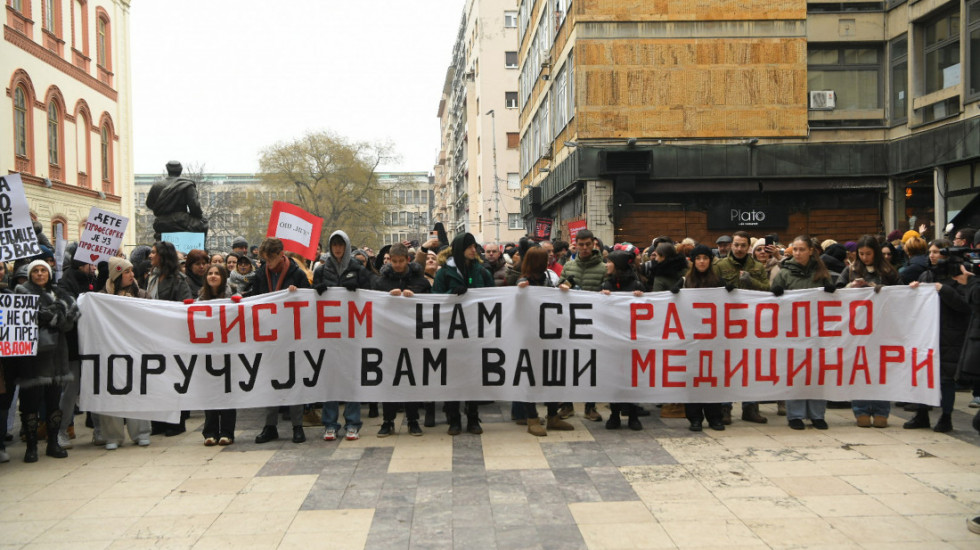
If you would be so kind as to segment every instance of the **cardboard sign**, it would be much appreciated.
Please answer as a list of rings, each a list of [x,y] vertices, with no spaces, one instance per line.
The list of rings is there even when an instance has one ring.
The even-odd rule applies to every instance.
[[[322,218],[317,217],[290,203],[274,201],[266,236],[282,239],[285,251],[297,252],[307,259],[315,259],[323,222]]]
[[[173,232],[169,233],[161,233],[161,240],[172,243],[177,251],[186,254],[191,250],[197,249],[204,250],[205,242],[205,233],[178,232]]]
[[[118,253],[129,219],[118,214],[100,209],[93,206],[86,221],[74,256],[75,260],[90,264],[96,264],[107,261]]]
[[[0,357],[25,356],[36,356],[38,329],[36,320],[38,305],[38,296],[21,294],[0,294]]]
[[[0,261],[7,262],[21,258],[39,255],[41,251],[33,226],[21,176],[16,173],[0,177]]]

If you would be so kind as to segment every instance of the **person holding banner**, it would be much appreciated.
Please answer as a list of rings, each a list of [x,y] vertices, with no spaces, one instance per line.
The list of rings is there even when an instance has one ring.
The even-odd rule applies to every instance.
[[[882,255],[881,248],[876,238],[870,235],[864,235],[857,242],[857,260],[851,265],[845,268],[838,278],[837,287],[860,288],[871,286],[877,291],[880,287],[899,284],[900,280],[898,273]],[[851,404],[857,426],[866,428],[873,426],[877,428],[886,428],[891,406],[890,402],[885,400],[853,400]]]
[[[47,442],[46,455],[55,458],[67,458],[67,452],[58,443],[58,431],[62,418],[62,412],[59,408],[62,385],[71,379],[71,372],[68,365],[68,349],[66,333],[73,328],[80,314],[74,300],[67,293],[55,287],[51,268],[45,260],[35,260],[28,265],[29,280],[15,289],[16,294],[34,294],[39,296],[39,305],[37,317],[39,332],[36,356],[16,360],[17,378],[20,388],[20,408],[27,445],[24,461],[29,463],[38,461],[38,413],[43,400],[47,414]]]
[[[602,294],[609,295],[614,292],[629,292],[638,297],[643,297],[645,285],[639,278],[635,265],[635,261],[639,251],[636,247],[630,244],[617,244],[607,258],[607,276],[602,285]],[[611,411],[605,425],[606,429],[612,430],[621,428],[621,414],[626,415],[628,428],[635,431],[643,430],[639,417],[640,407],[633,403],[616,402],[609,404]]]
[[[149,256],[151,268],[146,294],[148,298],[161,300],[182,302],[192,298],[192,294],[187,282],[186,277],[180,270],[177,252],[173,244],[166,241],[158,241],[151,247]],[[163,433],[168,436],[175,436],[185,431],[184,420],[184,413],[182,412],[180,422],[176,424],[157,422],[153,422],[153,433]]]
[[[257,270],[249,296],[255,296],[285,289],[292,292],[299,288],[310,288],[307,277],[299,267],[285,256],[283,241],[274,237],[265,239],[258,248],[259,255],[263,262],[261,269]],[[260,434],[256,436],[255,443],[262,444],[279,438],[277,427],[278,419],[278,406],[266,407],[265,424]],[[289,405],[290,420],[293,428],[292,442],[303,443],[306,439],[302,424],[304,404]]]
[[[488,270],[484,268],[478,257],[475,238],[470,232],[456,237],[451,244],[452,255],[436,274],[433,293],[462,295],[470,288],[495,288],[493,277]],[[454,436],[462,433],[460,406],[460,401],[445,402],[445,409],[449,426],[447,433]],[[478,403],[474,401],[466,401],[467,432],[478,435],[483,433],[478,414]]]
[[[690,255],[692,264],[683,281],[683,288],[704,288],[727,287],[723,279],[713,267],[713,252],[707,245],[699,244],[694,247]],[[717,431],[725,431],[724,417],[725,403],[685,403],[685,415],[690,424],[689,430],[698,432],[703,430],[703,422],[706,418],[710,428]],[[680,284],[670,290],[675,293],[680,292]],[[743,417],[745,405],[743,402]]]
[[[556,288],[558,276],[555,272],[548,268],[549,252],[544,248],[532,242],[524,253],[521,262],[521,275],[516,284],[519,288],[525,288],[529,286],[538,286],[550,288]],[[547,436],[547,430],[574,430],[574,426],[561,419],[558,414],[559,402],[546,402],[547,415],[545,427],[541,425],[539,416],[534,402],[521,402],[516,404],[521,408],[516,411],[526,419],[528,433],[537,436]]]
[[[792,257],[786,260],[770,285],[772,293],[777,296],[783,295],[784,290],[795,289],[822,288],[831,294],[836,289],[828,270],[818,255],[816,246],[807,235],[796,236],[791,245]],[[824,418],[827,400],[808,399],[804,400],[786,400],[788,426],[795,430],[805,430],[803,419],[809,418],[814,428],[821,430],[828,430],[828,425]]]
[[[388,250],[389,262],[382,266],[379,277],[374,280],[372,289],[389,293],[393,296],[413,297],[416,293],[431,293],[431,287],[424,275],[422,266],[411,261],[408,249],[402,243],[396,243]],[[399,405],[404,405],[410,435],[421,436],[423,433],[419,425],[419,406],[417,402],[383,402],[382,407],[383,422],[377,437],[386,437],[394,433],[394,422]]]
[[[370,289],[372,285],[372,275],[357,259],[353,258],[350,240],[345,231],[337,230],[332,233],[328,241],[329,253],[327,259],[314,272],[313,285],[319,294],[331,287],[343,287],[350,291],[361,289]],[[323,440],[328,441],[336,440],[339,423],[339,401],[328,401],[323,403],[321,419],[324,426]],[[349,401],[345,405],[344,414],[345,422],[344,431],[346,440],[359,440],[359,431],[362,426],[361,417],[361,403]]]
[[[151,423],[145,420],[98,414],[94,414],[93,421],[101,435],[100,439],[105,441],[105,449],[110,450],[116,449],[124,442],[124,424],[132,441],[141,447],[150,445]],[[138,298],[145,298],[146,294],[138,285],[132,263],[122,258],[109,258],[108,267],[108,277],[103,292],[111,295]]]
[[[205,422],[202,433],[205,439],[205,446],[219,445],[224,446],[231,445],[234,441],[234,435],[237,413],[237,409],[223,409],[219,410],[207,409],[205,413]],[[228,272],[222,264],[212,264],[208,269],[205,276],[205,282],[200,291],[197,301],[201,301],[230,298],[233,294],[228,281]]]
[[[575,234],[575,245],[577,254],[574,259],[565,264],[559,282],[558,288],[562,290],[576,289],[595,292],[600,291],[606,272],[606,268],[601,253],[595,250],[600,244],[591,231],[583,228]],[[585,418],[597,422],[602,422],[602,416],[598,413],[595,402],[586,402],[585,407]],[[573,415],[574,411],[572,403],[562,403],[559,410],[559,415],[563,419]]]

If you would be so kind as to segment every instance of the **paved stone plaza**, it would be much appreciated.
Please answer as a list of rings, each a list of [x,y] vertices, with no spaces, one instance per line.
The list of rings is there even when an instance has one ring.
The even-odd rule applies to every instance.
[[[67,460],[42,457],[38,464],[22,464],[23,443],[9,446],[13,461],[0,465],[0,548],[119,549],[156,548],[377,548],[532,548],[570,550],[581,548],[804,548],[922,550],[980,549],[980,536],[967,531],[965,518],[980,514],[980,439],[970,427],[969,393],[959,393],[952,435],[900,428],[906,412],[896,410],[887,429],[857,429],[849,410],[828,410],[829,431],[791,431],[772,405],[761,406],[770,424],[758,425],[737,421],[724,432],[690,432],[684,419],[644,418],[644,431],[610,431],[577,415],[570,419],[577,430],[535,438],[509,420],[509,402],[482,406],[485,434],[449,437],[444,423],[411,438],[402,424],[398,436],[375,438],[381,419],[366,419],[360,441],[323,442],[320,428],[307,428],[308,443],[296,445],[288,439],[257,446],[252,441],[261,423],[257,411],[242,411],[236,444],[229,447],[204,447],[199,430],[204,418],[199,412],[188,421],[189,433],[174,438],[154,437],[150,448],[126,445],[112,452],[90,445],[91,431],[82,427]],[[280,435],[291,433],[285,423],[280,423]]]

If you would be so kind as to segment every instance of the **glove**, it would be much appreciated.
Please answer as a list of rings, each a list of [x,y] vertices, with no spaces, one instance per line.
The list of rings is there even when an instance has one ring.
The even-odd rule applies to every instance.
[[[677,294],[679,293],[684,283],[684,279],[680,279],[675,284],[670,290],[672,293]]]
[[[883,285],[873,285],[874,289],[874,291],[876,294],[880,292],[883,287]]]
[[[771,291],[775,296],[779,296],[783,295],[785,289],[783,287],[779,286],[771,286]]]
[[[733,284],[729,283],[726,283],[725,286],[726,291],[729,292],[730,292],[737,288],[737,286]]]
[[[828,284],[824,286],[824,291],[828,293],[834,293],[836,289],[836,287],[833,283],[828,283]]]
[[[322,295],[329,287],[330,286],[326,283],[320,283],[314,287],[314,289],[318,294]]]
[[[183,303],[186,305],[189,305],[194,303],[196,301],[192,298],[188,298],[184,300],[183,299]]]
[[[751,279],[751,275],[748,271],[744,271],[739,275],[740,280],[746,283],[748,283]]]
[[[452,292],[458,296],[460,296],[466,293],[468,288],[464,285],[460,285],[453,288]]]
[[[357,278],[355,273],[351,272],[344,276],[344,278],[340,281],[339,285],[343,287],[349,291],[356,291],[358,286]]]
[[[231,299],[234,303],[238,303],[241,301],[242,297],[242,296],[237,294],[232,296],[231,295]]]

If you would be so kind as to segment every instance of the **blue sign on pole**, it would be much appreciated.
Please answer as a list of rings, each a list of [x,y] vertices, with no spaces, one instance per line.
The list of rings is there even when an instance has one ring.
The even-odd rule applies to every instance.
[[[162,233],[161,237],[163,241],[172,243],[177,251],[185,254],[194,249],[204,250],[205,238],[205,233],[179,232],[173,232],[169,233]]]

